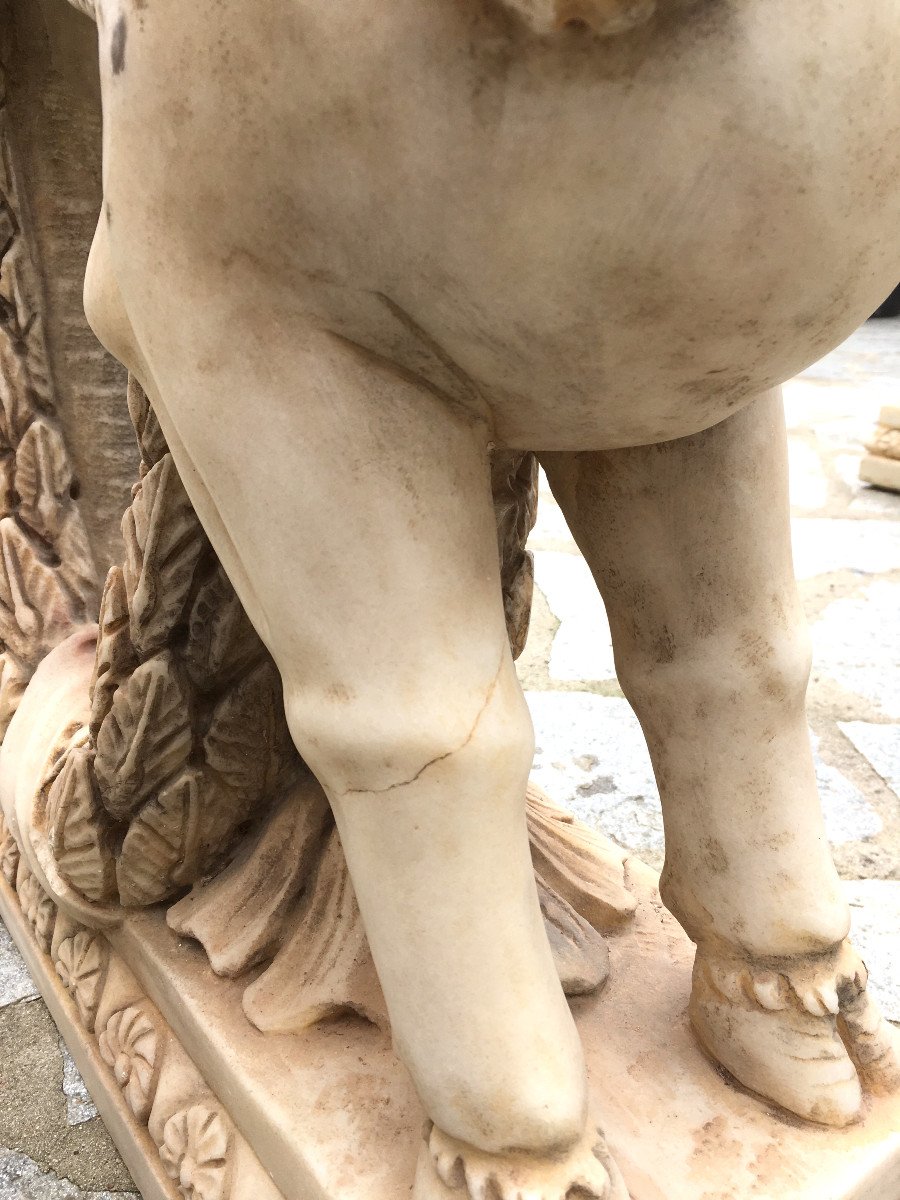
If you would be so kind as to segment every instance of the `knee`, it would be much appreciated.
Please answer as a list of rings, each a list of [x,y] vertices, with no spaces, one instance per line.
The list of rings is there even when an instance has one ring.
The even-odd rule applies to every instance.
[[[802,620],[788,629],[746,628],[691,641],[681,645],[668,642],[650,647],[630,646],[616,654],[616,665],[622,689],[636,710],[659,704],[683,706],[689,701],[691,714],[701,709],[709,716],[738,704],[744,706],[750,703],[764,710],[803,707],[812,663],[811,643],[807,627]]]
[[[429,779],[475,774],[521,774],[523,791],[534,753],[534,734],[528,710],[510,660],[502,663],[496,678],[485,683],[448,687],[440,674],[423,671],[423,687],[414,693],[392,689],[388,680],[360,690],[359,695],[340,688],[318,685],[293,687],[286,680],[285,703],[288,724],[298,750],[331,796],[377,795]]]

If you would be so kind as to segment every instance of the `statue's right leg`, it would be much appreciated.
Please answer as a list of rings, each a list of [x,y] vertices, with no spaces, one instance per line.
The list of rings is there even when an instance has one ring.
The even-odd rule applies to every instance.
[[[597,1199],[624,1194],[601,1139],[588,1122],[585,1069],[580,1043],[555,970],[539,908],[525,824],[525,790],[533,752],[532,726],[511,658],[503,613],[485,423],[337,338],[273,322],[264,338],[231,328],[214,352],[172,359],[168,348],[142,373],[185,485],[227,571],[282,674],[287,717],[299,751],[320,780],[331,802],[391,1018],[394,1041],[433,1123],[417,1179],[417,1200],[458,1195],[559,1199],[570,1193]]]

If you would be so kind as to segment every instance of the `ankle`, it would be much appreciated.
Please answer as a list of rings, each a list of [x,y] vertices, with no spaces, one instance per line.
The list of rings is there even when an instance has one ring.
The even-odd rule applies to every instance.
[[[707,889],[699,890],[694,880],[685,882],[680,872],[677,876],[667,864],[659,881],[662,901],[698,948],[712,955],[740,957],[753,960],[804,958],[830,954],[848,937],[850,923],[850,910],[833,868],[814,885],[802,886],[803,881],[786,878],[781,887],[744,889],[737,880],[722,880]]]

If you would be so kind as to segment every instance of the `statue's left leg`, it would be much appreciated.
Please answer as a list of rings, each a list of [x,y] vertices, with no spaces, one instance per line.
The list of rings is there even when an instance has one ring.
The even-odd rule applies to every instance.
[[[829,851],[817,791],[805,710],[811,650],[791,560],[785,433],[780,394],[770,392],[716,427],[674,442],[611,452],[541,456],[554,491],[608,606],[619,679],[645,730],[665,812],[666,858],[661,883],[662,898],[698,946],[691,1006],[693,1026],[707,1050],[745,1085],[805,1118],[840,1126],[858,1117],[862,1082],[875,1090],[900,1085],[900,1071],[890,1032],[866,990],[866,969],[847,941],[849,913]]]

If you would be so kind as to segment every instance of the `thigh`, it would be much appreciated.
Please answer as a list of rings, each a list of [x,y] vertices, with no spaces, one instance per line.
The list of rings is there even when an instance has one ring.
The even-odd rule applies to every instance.
[[[327,334],[283,327],[268,340],[208,323],[212,347],[195,358],[160,353],[150,356],[147,387],[192,501],[249,615],[276,660],[298,725],[311,730],[339,719],[352,702],[358,738],[389,743],[392,717],[384,695],[401,698],[411,721],[407,742],[427,741],[437,713],[448,745],[462,740],[508,653],[485,427],[379,362]],[[422,744],[422,762],[432,747]]]

